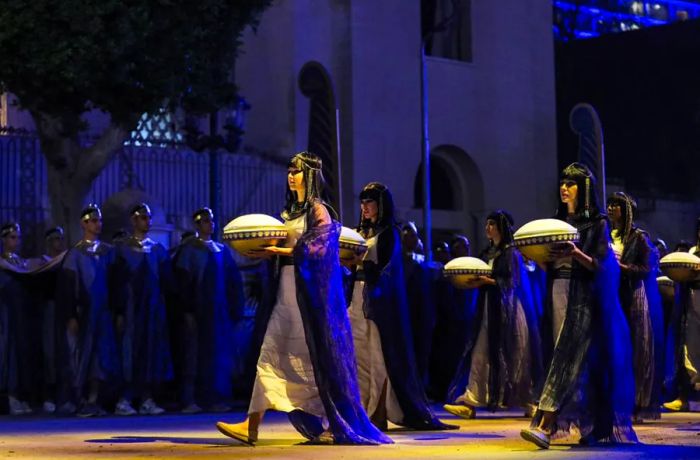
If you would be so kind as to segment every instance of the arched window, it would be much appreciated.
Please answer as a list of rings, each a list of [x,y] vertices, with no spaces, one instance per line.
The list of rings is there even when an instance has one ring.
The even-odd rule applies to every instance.
[[[446,210],[459,210],[459,198],[462,192],[454,179],[454,174],[445,160],[435,155],[431,155],[431,209]],[[421,164],[415,177],[414,196],[414,208],[423,208],[423,165]]]

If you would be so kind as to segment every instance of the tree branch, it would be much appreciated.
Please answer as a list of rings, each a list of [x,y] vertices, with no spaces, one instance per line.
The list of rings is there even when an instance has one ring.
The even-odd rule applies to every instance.
[[[80,156],[80,160],[77,173],[82,179],[90,181],[94,180],[113,157],[117,150],[127,138],[129,131],[120,126],[112,123],[102,134],[95,144],[90,147],[83,150]]]
[[[77,139],[65,135],[63,128],[62,120],[58,117],[52,116],[43,112],[35,110],[29,110],[35,124],[39,138],[42,152],[48,162],[58,171],[68,171],[69,176],[75,172],[78,158],[75,154],[79,149],[79,145]]]

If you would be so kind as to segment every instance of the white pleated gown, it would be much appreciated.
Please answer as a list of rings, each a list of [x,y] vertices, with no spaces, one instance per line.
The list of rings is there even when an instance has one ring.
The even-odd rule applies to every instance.
[[[351,325],[356,358],[358,377],[358,383],[362,405],[368,415],[373,415],[379,406],[381,394],[385,383],[387,387],[385,404],[387,412],[387,420],[400,425],[403,419],[403,414],[389,379],[384,359],[379,331],[375,323],[365,317],[363,308],[365,283],[361,281],[355,281],[353,288],[353,296],[348,312]],[[365,255],[365,259],[377,263],[377,236],[367,240],[368,250]]]
[[[319,417],[325,417],[325,412],[314,376],[314,370],[307,345],[299,306],[297,302],[294,269],[294,265],[282,266],[277,299],[268,324],[257,365],[256,377],[249,407],[248,413],[264,412],[269,409],[288,412],[298,409]],[[293,247],[305,228],[305,215],[296,219],[284,222],[289,233],[284,247]]]

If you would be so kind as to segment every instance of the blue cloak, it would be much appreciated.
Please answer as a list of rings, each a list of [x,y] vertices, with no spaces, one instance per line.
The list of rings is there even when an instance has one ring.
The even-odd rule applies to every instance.
[[[172,270],[168,253],[162,245],[148,240],[143,244],[134,238],[130,238],[117,246],[117,254],[115,266],[115,290],[118,294],[119,301],[116,306],[116,313],[124,318],[123,331],[119,331],[121,344],[120,348],[124,380],[138,388],[147,385],[157,384],[172,379],[173,373],[167,323],[165,299],[166,293],[173,288]]]
[[[31,354],[31,339],[36,336],[31,333],[31,319],[28,313],[29,303],[29,297],[23,275],[8,268],[0,268],[0,392],[6,392],[26,401],[29,396],[29,390],[33,382],[33,375],[36,371]]]
[[[194,316],[197,328],[196,353],[193,361],[189,361],[182,373],[187,377],[194,377],[195,383],[196,400],[206,405],[224,403],[232,397],[233,354],[231,346],[234,320],[241,315],[244,307],[244,300],[241,275],[228,247],[212,241],[206,242],[198,238],[190,238],[181,244],[174,258],[174,267],[179,313]],[[191,351],[191,347],[187,347],[183,352]]]
[[[120,366],[110,306],[109,278],[111,280],[115,252],[112,246],[104,243],[81,241],[68,251],[64,258],[58,275],[56,297],[56,315],[60,330],[65,331],[65,326],[70,319],[77,319],[79,326],[77,347],[70,349],[64,334],[59,334],[60,352],[60,368],[65,369],[62,381],[76,393],[72,396],[80,397],[87,379],[95,379],[107,381],[117,379],[120,375]]]

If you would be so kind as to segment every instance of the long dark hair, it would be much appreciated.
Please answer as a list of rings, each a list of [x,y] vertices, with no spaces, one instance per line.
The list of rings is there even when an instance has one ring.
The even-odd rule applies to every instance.
[[[513,231],[514,221],[510,213],[501,209],[497,209],[489,214],[486,219],[488,221],[489,219],[494,221],[501,236],[501,240],[497,248],[500,249],[504,248],[509,245],[513,244],[514,239],[513,237],[514,229]],[[493,245],[493,241],[489,244]]]
[[[596,179],[594,175],[587,166],[581,163],[575,162],[566,167],[562,172],[560,180],[571,180],[576,182],[578,190],[577,197],[577,203],[575,213],[576,220],[595,218],[604,214],[599,207],[596,191]],[[560,201],[556,215],[558,219],[566,220],[568,213],[567,204]]]
[[[322,171],[322,161],[320,157],[308,151],[303,151],[294,155],[288,162],[288,168],[297,168],[302,170],[305,189],[305,201],[301,204],[297,202],[296,194],[290,189],[288,183],[286,188],[285,205],[283,215],[287,218],[295,218],[307,211],[314,202],[318,201],[324,204],[329,210],[332,216],[336,213],[323,199],[325,182]]]
[[[622,222],[620,234],[622,242],[626,244],[631,234],[634,227],[633,223],[636,215],[637,207],[636,201],[629,195],[622,192],[614,192],[608,199],[608,205],[619,205],[622,211],[621,214]]]
[[[358,227],[367,235],[372,228],[374,230],[373,234],[376,234],[385,228],[396,224],[394,213],[395,209],[392,195],[388,188],[384,184],[377,182],[369,182],[362,190],[359,196],[359,200],[369,199],[373,200],[377,203],[378,209],[378,214],[376,223],[363,219],[361,213]]]

